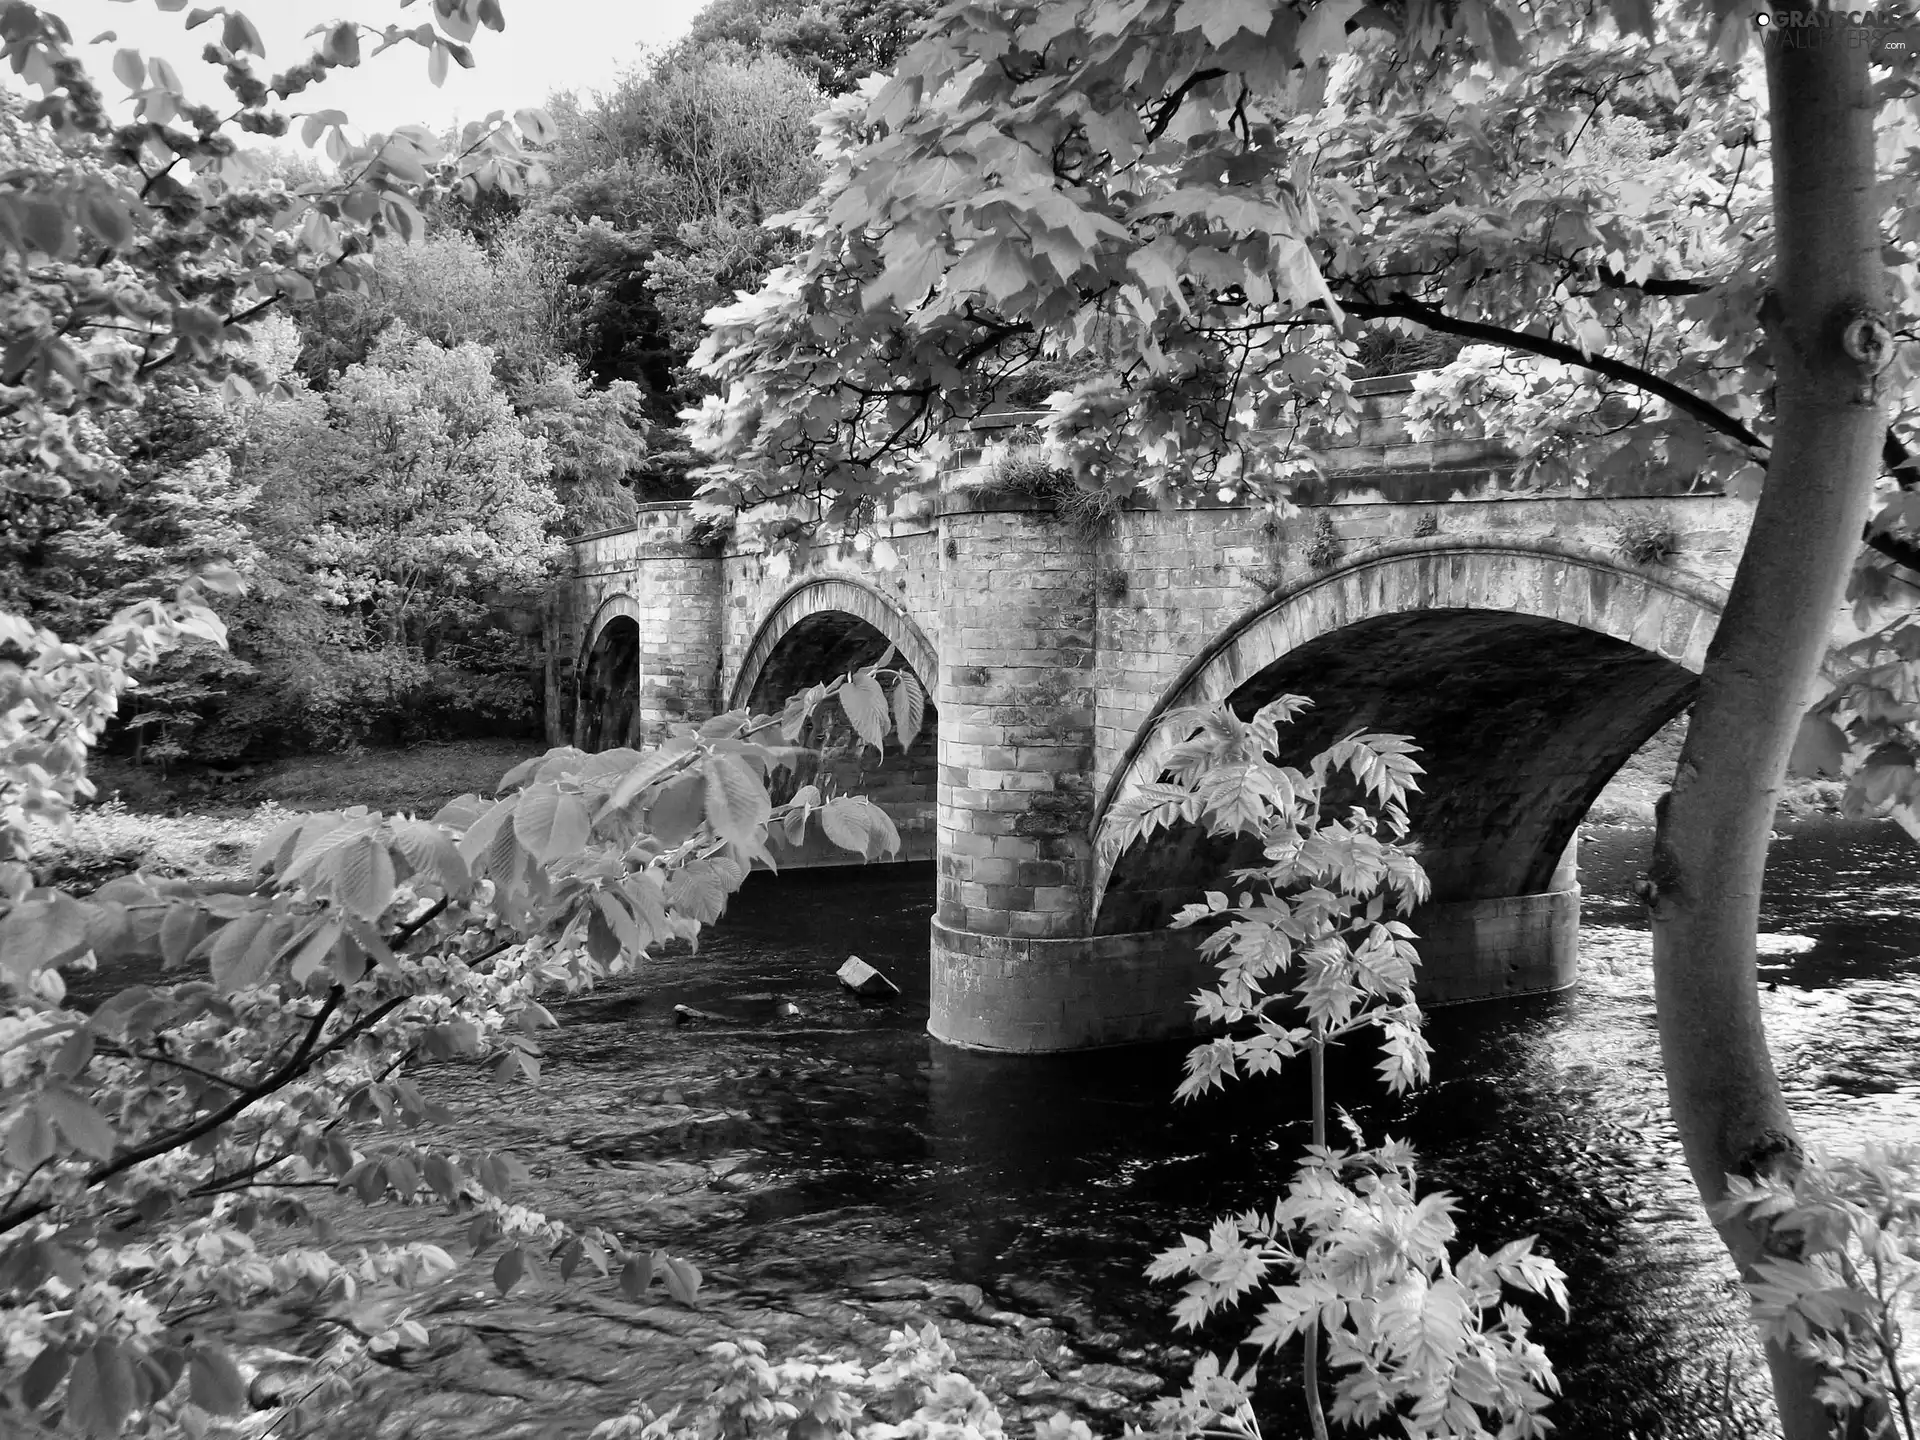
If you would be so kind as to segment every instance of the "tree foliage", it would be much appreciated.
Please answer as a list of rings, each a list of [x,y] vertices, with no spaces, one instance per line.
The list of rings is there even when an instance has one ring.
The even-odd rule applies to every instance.
[[[505,23],[493,0],[448,0],[412,28],[328,26],[313,56],[270,77],[255,74],[264,47],[245,16],[222,10],[186,16],[195,27],[214,19],[205,54],[236,103],[226,112],[193,104],[172,65],[122,48],[108,84],[123,121],[72,52],[72,36],[59,18],[20,0],[0,5],[0,46],[31,98],[8,93],[0,111],[0,146],[8,163],[0,198],[0,492],[9,572],[7,601],[77,641],[135,596],[163,596],[216,554],[263,581],[247,601],[221,600],[243,633],[295,618],[263,602],[282,597],[273,536],[260,520],[260,478],[246,473],[242,427],[231,411],[282,376],[287,358],[254,329],[275,312],[367,284],[373,244],[423,238],[423,211],[443,197],[523,190],[542,175],[533,146],[553,138],[544,113],[496,114],[443,138],[414,125],[352,141],[343,114],[314,104],[310,91],[334,68],[357,65],[396,45],[425,49],[431,73],[471,59],[466,45],[478,27]],[[138,721],[160,724],[168,750],[222,690],[244,689],[250,663],[201,647],[171,654]],[[529,376],[544,388],[540,425],[599,487],[609,466],[605,419],[555,359]],[[298,106],[300,140],[323,151],[325,163],[290,162],[247,147],[249,137],[289,135]],[[620,394],[612,407],[624,416],[634,401]]]
[[[696,15],[683,44],[694,48],[727,42],[780,57],[808,76],[824,95],[835,96],[851,91],[865,76],[888,74],[938,7],[929,0],[713,0]]]
[[[284,136],[292,123],[279,107],[338,67],[360,64],[362,27],[346,23],[330,28],[313,57],[264,81],[253,70],[265,50],[251,22],[229,11],[208,52],[239,104],[229,116],[190,102],[172,65],[123,49],[115,59],[116,82],[132,96],[134,120],[116,126],[101,92],[71,52],[72,37],[61,19],[21,0],[7,0],[0,12],[0,55],[42,97],[28,102],[21,117],[48,125],[58,145],[10,172],[0,195],[0,265],[5,266],[1,377],[7,417],[0,441],[0,473],[8,490],[61,495],[94,462],[75,428],[89,417],[133,404],[144,381],[162,367],[181,366],[244,394],[255,373],[229,342],[246,339],[245,322],[286,300],[299,301],[364,275],[367,244],[382,237],[412,238],[424,230],[417,201],[426,188],[523,187],[538,166],[521,141],[545,138],[549,121],[536,111],[470,123],[450,148],[420,125],[349,141],[342,112],[313,109],[300,124],[305,143],[322,143],[337,172],[328,183],[291,190],[237,143],[232,132]],[[379,46],[420,45],[440,73],[451,60],[470,61],[465,43],[482,23],[499,29],[505,21],[493,0],[446,0],[423,25],[369,32]]]
[[[396,324],[383,333],[365,363],[349,367],[322,397],[265,407],[262,433],[250,447],[264,467],[263,500],[275,526],[300,547],[302,563],[362,632],[361,641],[430,646],[449,626],[474,618],[489,592],[539,592],[559,557],[550,535],[559,518],[545,436],[529,432],[493,379],[493,355],[471,342],[447,349]]]
[[[692,382],[685,365],[702,336],[702,317],[709,308],[755,286],[791,247],[786,237],[762,225],[769,216],[799,204],[818,184],[812,119],[821,95],[806,75],[778,55],[727,45],[686,45],[667,52],[587,104],[558,107],[553,191],[539,206],[559,227],[572,256],[567,272],[580,329],[579,354],[590,373],[602,380],[622,378],[645,384],[656,398],[657,418],[670,425]]]

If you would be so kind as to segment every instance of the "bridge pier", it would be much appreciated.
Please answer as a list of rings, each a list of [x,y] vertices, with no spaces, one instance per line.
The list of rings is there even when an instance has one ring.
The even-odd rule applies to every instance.
[[[938,1040],[967,1048],[996,1051],[1042,1053],[1137,1043],[1177,1036],[1190,1028],[1191,998],[1213,971],[1199,956],[1195,932],[1162,930],[1058,939],[1003,937],[950,928],[936,916],[931,927],[929,1032]]]
[[[1427,904],[1412,919],[1421,961],[1417,994],[1423,1005],[1445,1005],[1552,992],[1570,987],[1577,978],[1581,892],[1577,882],[1577,836],[1565,849],[1548,890],[1529,894]]]
[[[951,601],[939,634],[937,825],[938,847],[938,922],[949,934],[1060,942],[1085,935],[1092,878],[1094,704],[1091,685],[1095,604],[1089,538],[1046,516],[1014,511],[981,512],[954,505],[940,520],[942,566]]]
[[[948,926],[937,915],[931,927],[930,1034],[947,1043],[981,1050],[1041,1053],[1137,1043],[1176,1037],[1191,1031],[1191,998],[1215,973],[1197,951],[1202,931],[1158,929],[1060,939],[1034,939],[982,934]],[[1458,1004],[1560,991],[1577,980],[1580,902],[1574,841],[1568,843],[1548,891],[1535,894],[1430,904],[1413,916],[1421,962],[1418,996],[1425,1006]]]

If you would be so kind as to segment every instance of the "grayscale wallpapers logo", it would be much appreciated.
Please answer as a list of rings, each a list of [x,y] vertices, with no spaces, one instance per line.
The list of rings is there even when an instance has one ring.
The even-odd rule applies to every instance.
[[[1905,10],[1885,6],[1866,10],[1812,9],[1775,9],[1758,11],[1751,20],[1766,45],[1793,48],[1838,45],[1871,49],[1871,63],[1904,69],[1920,59],[1920,20]]]

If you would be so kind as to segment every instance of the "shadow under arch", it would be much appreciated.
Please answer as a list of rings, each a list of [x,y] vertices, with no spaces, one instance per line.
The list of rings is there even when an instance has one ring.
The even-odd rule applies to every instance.
[[[617,595],[604,602],[590,622],[576,673],[575,742],[579,749],[592,752],[638,743],[640,722],[641,646],[637,604],[629,596]]]
[[[1208,646],[1170,686],[1138,732],[1105,790],[1095,821],[1095,934],[1156,929],[1227,869],[1251,860],[1189,826],[1124,849],[1110,815],[1117,801],[1160,776],[1167,751],[1186,738],[1186,727],[1166,723],[1171,711],[1228,700],[1243,716],[1285,692],[1306,695],[1315,705],[1283,733],[1300,760],[1358,727],[1412,736],[1427,774],[1410,812],[1437,906],[1536,895],[1572,885],[1560,862],[1579,822],[1606,781],[1645,740],[1688,706],[1725,596],[1715,586],[1667,568],[1634,566],[1595,548],[1550,539],[1438,536],[1388,542],[1271,597]]]
[[[865,795],[887,811],[902,836],[898,861],[925,860],[935,855],[938,714],[933,697],[938,678],[936,653],[916,624],[875,591],[851,581],[832,577],[807,580],[785,593],[760,626],[731,688],[731,707],[776,714],[792,694],[879,660],[891,646],[919,683],[925,699],[921,732],[904,751],[892,736],[880,756],[857,744],[842,714],[831,703],[816,715],[801,743],[827,749],[822,759],[776,784],[775,799],[784,799],[802,783],[814,782],[835,793]],[[859,863],[857,858],[810,835],[805,844],[792,848],[776,838],[772,851],[781,867]]]
[[[788,682],[779,677],[769,678],[769,668],[792,632],[804,627],[803,641],[817,647],[836,625],[847,635],[858,633],[848,622],[857,621],[881,637],[883,643],[866,656],[863,644],[844,643],[839,649],[864,656],[853,663],[863,665],[879,658],[890,642],[931,699],[938,682],[938,655],[917,624],[875,589],[842,577],[817,577],[801,581],[784,593],[764,617],[745,653],[730,690],[729,709],[747,705],[764,709],[757,697]],[[776,705],[792,692],[790,687],[775,700]]]

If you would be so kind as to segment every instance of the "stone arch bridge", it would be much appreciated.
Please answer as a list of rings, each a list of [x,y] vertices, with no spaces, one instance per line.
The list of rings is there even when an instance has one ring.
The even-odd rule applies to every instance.
[[[1516,492],[1503,453],[1483,440],[1410,443],[1400,418],[1408,381],[1365,381],[1367,422],[1356,442],[1326,451],[1327,501],[1278,524],[1231,505],[1120,513],[1089,525],[1028,496],[997,492],[983,467],[951,477],[936,514],[881,523],[888,565],[849,547],[818,549],[793,569],[699,532],[685,504],[644,506],[636,527],[576,541],[573,577],[550,616],[550,715],[586,749],[651,741],[670,723],[742,704],[774,709],[793,691],[896,649],[931,697],[924,737],[907,752],[833,778],[886,804],[904,834],[903,858],[935,860],[939,898],[931,936],[931,1033],[954,1044],[1039,1052],[1151,1039],[1183,1030],[1202,968],[1189,935],[1163,926],[1223,865],[1198,832],[1175,833],[1121,854],[1106,821],[1118,797],[1156,777],[1166,748],[1184,738],[1161,722],[1176,707],[1225,699],[1249,710],[1283,692],[1308,695],[1315,705],[1293,728],[1303,755],[1359,725],[1411,735],[1429,772],[1412,813],[1434,897],[1416,918],[1428,1004],[1560,989],[1574,979],[1580,911],[1572,856],[1575,828],[1601,787],[1643,741],[1688,705],[1747,527],[1749,506],[1664,476],[1609,494]]]

